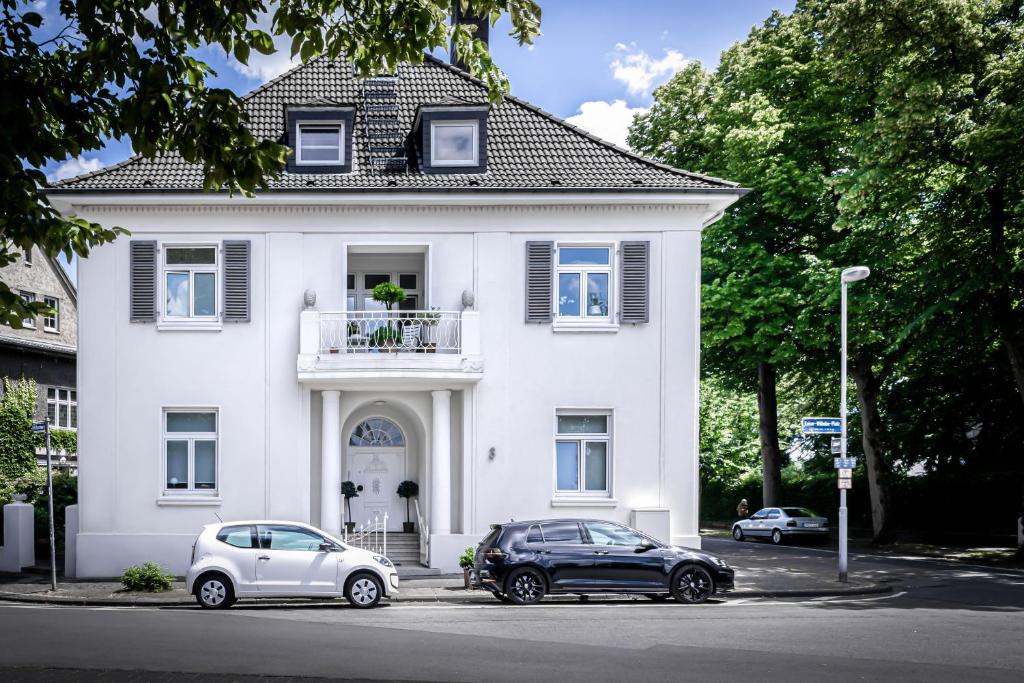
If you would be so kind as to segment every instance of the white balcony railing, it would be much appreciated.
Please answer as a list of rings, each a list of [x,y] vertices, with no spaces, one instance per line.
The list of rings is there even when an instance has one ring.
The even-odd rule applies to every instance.
[[[353,353],[460,353],[462,349],[462,337],[463,317],[458,311],[370,311],[326,312],[320,313],[320,337],[319,350],[320,354]]]

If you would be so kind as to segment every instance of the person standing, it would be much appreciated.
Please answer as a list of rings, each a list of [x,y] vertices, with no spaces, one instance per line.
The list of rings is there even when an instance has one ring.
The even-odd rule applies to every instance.
[[[747,501],[744,497],[739,503],[736,508],[737,517],[742,519],[747,517],[749,514],[749,510]]]

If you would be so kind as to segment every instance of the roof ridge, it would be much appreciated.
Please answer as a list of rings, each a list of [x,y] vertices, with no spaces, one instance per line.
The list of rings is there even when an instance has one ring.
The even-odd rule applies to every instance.
[[[677,168],[643,156],[601,138],[527,101],[507,93],[504,98],[528,110],[541,115],[573,132],[581,135],[612,150],[653,167],[680,175],[699,178],[711,182],[719,183],[727,187],[740,187],[739,183],[712,176]],[[430,54],[425,54],[426,60],[443,67],[479,86],[486,88],[486,83],[461,69]]]

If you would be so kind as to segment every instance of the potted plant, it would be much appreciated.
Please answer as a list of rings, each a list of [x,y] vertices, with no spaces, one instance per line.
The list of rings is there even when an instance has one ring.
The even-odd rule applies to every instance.
[[[429,312],[422,313],[422,321],[421,336],[424,346],[424,352],[429,353],[435,353],[439,338],[439,324],[442,317],[438,307],[430,307]]]
[[[346,530],[350,533],[354,532],[355,528],[355,522],[351,520],[351,510],[350,499],[359,496],[356,485],[351,481],[344,481],[341,485],[341,492],[345,499],[346,513]]]
[[[382,282],[374,287],[372,291],[372,296],[373,300],[384,304],[387,311],[391,311],[394,304],[400,303],[405,300],[406,296],[404,289],[394,283],[388,282]]]
[[[374,331],[369,340],[369,346],[389,352],[396,351],[401,342],[401,337],[399,333],[390,327],[381,327]]]
[[[605,314],[600,297],[595,293],[589,293],[589,305],[588,314],[592,316],[600,316]]]
[[[467,547],[460,555],[458,560],[459,566],[463,569],[464,577],[464,585],[466,589],[470,588],[470,571],[474,565],[475,561],[475,552],[473,547]]]
[[[403,533],[411,533],[415,532],[415,524],[411,520],[409,499],[418,495],[418,483],[407,480],[400,483],[397,490],[397,495],[406,500],[407,514],[407,519],[403,524]]]

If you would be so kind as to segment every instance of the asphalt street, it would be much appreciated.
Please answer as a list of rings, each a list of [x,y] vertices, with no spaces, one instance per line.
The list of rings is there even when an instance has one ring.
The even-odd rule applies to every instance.
[[[853,555],[850,570],[893,582],[894,593],[860,598],[797,600],[723,600],[700,606],[598,600],[520,608],[503,605],[393,605],[370,611],[353,610],[342,603],[278,609],[242,605],[221,614],[195,609],[87,608],[0,605],[0,680],[148,681],[153,680],[247,680],[248,676],[309,677],[350,680],[453,681],[820,681],[824,680],[1019,681],[1024,665],[1024,573],[930,560]],[[738,564],[748,552],[777,554],[781,572],[835,561],[830,550],[708,540],[705,546]]]

